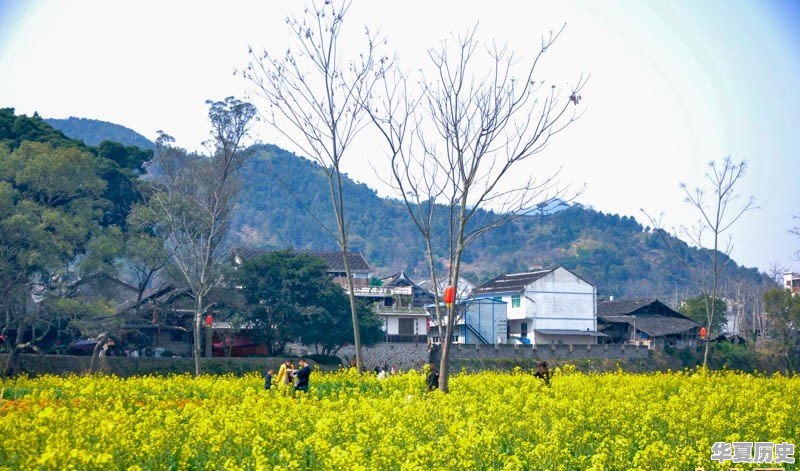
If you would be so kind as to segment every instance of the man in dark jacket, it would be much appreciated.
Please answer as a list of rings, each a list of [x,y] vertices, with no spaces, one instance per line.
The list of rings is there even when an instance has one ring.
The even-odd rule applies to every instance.
[[[294,387],[294,391],[299,391],[308,392],[309,383],[309,379],[311,372],[311,368],[308,364],[305,359],[300,359],[299,364],[300,368],[293,374],[296,378],[296,383]]]

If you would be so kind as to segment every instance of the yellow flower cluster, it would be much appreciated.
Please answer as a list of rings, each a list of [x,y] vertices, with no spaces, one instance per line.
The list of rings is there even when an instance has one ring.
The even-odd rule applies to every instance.
[[[333,469],[358,470],[500,469],[513,470],[659,470],[730,469],[730,462],[720,464],[709,460],[714,442],[765,441],[800,444],[797,400],[800,396],[800,377],[764,376],[727,372],[692,371],[641,375],[624,373],[585,374],[558,370],[548,386],[530,374],[519,370],[509,373],[456,374],[450,379],[450,394],[424,392],[424,375],[413,371],[381,379],[349,371],[312,374],[310,393],[294,397],[283,389],[264,390],[260,376],[186,376],[121,378],[104,376],[19,378],[0,381],[0,469],[74,469],[135,470],[157,469],[268,470]]]

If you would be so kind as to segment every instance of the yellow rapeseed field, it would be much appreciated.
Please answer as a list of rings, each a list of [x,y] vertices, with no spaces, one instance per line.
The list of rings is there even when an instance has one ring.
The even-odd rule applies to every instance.
[[[451,393],[424,393],[424,375],[413,371],[383,379],[347,371],[311,374],[311,392],[295,399],[281,390],[264,391],[262,378],[255,374],[239,378],[231,376],[113,377],[24,377],[0,382],[0,469],[101,469],[105,470],[184,469],[266,470],[297,469],[375,470],[488,469],[525,470],[640,470],[753,469],[760,466],[711,462],[711,446],[716,442],[750,442],[799,443],[800,377],[764,376],[727,372],[694,371],[648,374],[611,373],[584,374],[557,370],[549,387],[527,372],[459,374],[451,378]],[[796,465],[770,465],[794,470]]]

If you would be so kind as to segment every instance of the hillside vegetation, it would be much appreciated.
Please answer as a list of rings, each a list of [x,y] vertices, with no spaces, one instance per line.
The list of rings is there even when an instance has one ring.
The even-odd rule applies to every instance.
[[[676,297],[681,299],[695,292],[686,268],[675,259],[663,241],[664,236],[690,258],[698,258],[701,252],[666,234],[659,234],[630,217],[602,213],[579,205],[549,214],[526,216],[490,232],[468,248],[465,254],[464,276],[473,282],[480,283],[500,273],[525,271],[533,267],[563,265],[596,284],[601,296],[636,297],[656,296],[671,301]],[[245,189],[236,219],[235,243],[266,248],[335,249],[334,240],[323,230],[311,214],[330,224],[327,185],[322,169],[315,163],[271,145],[257,146],[255,155],[247,168]],[[379,197],[369,186],[348,180],[345,187],[354,250],[361,251],[380,274],[387,274],[404,269],[413,277],[423,279],[427,275],[423,240],[409,220],[401,201]],[[732,262],[726,269],[725,278],[759,283],[762,277],[755,268],[743,268]],[[441,248],[446,234],[441,230],[433,236]],[[443,207],[438,213],[444,218],[445,212]],[[446,230],[446,225],[439,223],[438,228]]]
[[[489,233],[468,248],[464,257],[463,276],[474,283],[480,283],[500,273],[525,271],[533,267],[563,265],[596,285],[601,296],[634,297],[658,297],[672,304],[697,293],[686,267],[677,261],[663,241],[664,236],[689,259],[698,259],[702,252],[667,234],[659,234],[630,217],[604,213],[579,205],[573,205],[566,209],[547,214],[525,216]],[[235,245],[277,249],[289,248],[317,250],[336,250],[335,240],[321,227],[320,222],[332,227],[326,178],[318,164],[272,145],[259,145],[253,147],[254,155],[245,170],[245,183],[234,221],[231,243]],[[409,220],[404,205],[398,200],[381,197],[367,185],[346,179],[345,187],[352,248],[363,253],[378,275],[386,275],[404,269],[416,280],[423,280],[427,275],[423,241]],[[73,122],[81,124],[81,135],[73,128],[64,128],[64,133],[73,138],[122,139],[116,134],[104,134],[107,130],[128,128],[97,121],[73,118]],[[758,285],[766,278],[755,269],[742,267],[732,261],[726,267],[724,278],[728,281]],[[444,247],[445,231],[441,230],[433,235],[438,247]]]
[[[106,140],[123,144],[127,146],[135,146],[147,150],[155,150],[155,144],[142,135],[133,130],[123,126],[116,124],[99,120],[73,117],[63,119],[57,119],[49,118],[44,120],[51,126],[74,139],[82,141],[89,146],[97,146],[102,142]]]

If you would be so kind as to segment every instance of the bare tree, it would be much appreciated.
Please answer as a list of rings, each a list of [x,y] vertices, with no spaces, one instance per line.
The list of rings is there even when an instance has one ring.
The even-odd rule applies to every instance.
[[[158,220],[166,236],[167,251],[190,289],[194,298],[194,317],[193,322],[195,374],[201,374],[200,361],[203,317],[207,308],[206,299],[208,293],[222,281],[222,269],[229,257],[224,245],[239,188],[239,171],[246,162],[249,154],[243,150],[243,140],[255,115],[255,109],[251,104],[229,97],[220,102],[207,102],[210,106],[209,116],[212,126],[209,156],[194,155],[172,145],[172,138],[162,133],[158,140],[155,161],[158,189],[151,198],[149,207],[154,214],[150,220]]]
[[[800,237],[800,224],[799,224],[790,229],[790,232]],[[794,253],[794,257],[796,261],[800,261],[800,249],[799,249]],[[795,215],[794,218],[795,220],[800,221],[800,215]]]
[[[686,267],[692,278],[693,282],[706,300],[706,320],[707,338],[711,338],[715,310],[719,292],[721,273],[730,260],[733,244],[731,237],[724,241],[720,238],[748,211],[756,208],[755,201],[752,196],[743,201],[739,201],[740,196],[735,192],[736,186],[744,175],[746,168],[745,161],[735,163],[728,156],[720,163],[710,162],[705,177],[708,189],[699,188],[691,189],[684,183],[679,184],[685,195],[684,201],[697,210],[700,218],[694,226],[680,226],[677,232],[679,236],[709,254],[710,260],[690,260],[687,254],[679,252],[669,240],[663,230],[657,231],[676,258]],[[709,342],[705,341],[703,367],[707,366],[709,347]],[[661,229],[660,222],[644,212],[655,228]]]
[[[354,341],[357,367],[361,370],[362,365],[358,315],[348,251],[350,238],[342,178],[342,162],[356,136],[365,124],[365,114],[362,106],[376,80],[375,65],[387,59],[376,57],[376,37],[366,29],[364,50],[352,61],[343,60],[341,39],[345,18],[351,2],[326,0],[323,4],[314,1],[301,18],[289,17],[287,23],[295,44],[282,55],[273,55],[265,51],[260,54],[250,51],[250,61],[242,75],[255,85],[257,95],[264,99],[268,107],[261,115],[304,154],[318,162],[325,172],[328,180],[330,200],[336,228],[331,228],[315,217],[325,230],[334,237],[341,251],[346,275],[354,333]]]
[[[557,173],[537,179],[530,177],[521,184],[514,185],[512,171],[541,153],[553,137],[576,119],[581,90],[587,80],[581,76],[566,96],[559,88],[538,79],[534,74],[541,59],[558,38],[560,31],[543,38],[536,55],[520,74],[516,75],[518,59],[505,48],[486,46],[490,67],[480,64],[477,51],[481,47],[474,29],[462,37],[454,37],[454,48],[446,42],[429,50],[433,73],[431,79],[421,78],[422,90],[418,102],[406,89],[406,80],[400,75],[380,74],[388,83],[375,91],[382,94],[379,106],[370,107],[373,122],[380,130],[388,144],[393,170],[394,183],[405,203],[410,216],[425,240],[432,277],[437,278],[430,228],[439,221],[434,214],[438,202],[446,213],[440,221],[448,227],[446,246],[440,252],[446,254],[448,284],[456,286],[459,279],[463,250],[480,236],[556,199],[569,199],[575,196],[559,185]],[[447,306],[446,313],[437,312],[440,325],[444,323],[440,369],[440,390],[448,392],[448,363],[458,304]]]

